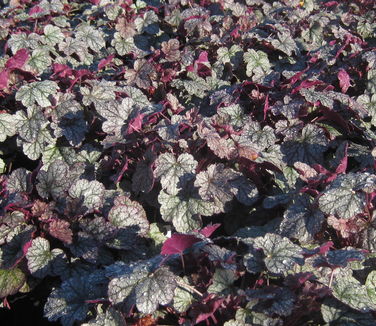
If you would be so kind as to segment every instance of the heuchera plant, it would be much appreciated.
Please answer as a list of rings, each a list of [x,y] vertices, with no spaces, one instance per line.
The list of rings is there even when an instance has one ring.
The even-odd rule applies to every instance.
[[[376,13],[374,0],[335,1],[321,0],[159,0],[74,0],[12,0],[3,2],[0,16],[0,296],[3,309],[9,309],[21,295],[31,297],[41,286],[51,292],[42,299],[45,317],[62,325],[220,325],[231,326],[254,325],[363,325],[376,325],[376,163]]]

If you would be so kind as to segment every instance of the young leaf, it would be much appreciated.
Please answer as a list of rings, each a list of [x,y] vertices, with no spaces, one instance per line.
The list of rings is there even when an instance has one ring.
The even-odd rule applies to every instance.
[[[179,61],[180,57],[180,53],[179,48],[180,47],[179,40],[177,39],[171,39],[167,42],[162,42],[161,47],[162,51],[165,55],[166,60],[170,62]]]
[[[348,89],[351,85],[350,81],[350,77],[346,71],[347,70],[341,69],[340,69],[337,76],[338,77],[340,86],[342,93],[346,93]]]
[[[208,147],[212,150],[214,154],[221,158],[230,159],[236,157],[236,148],[235,144],[233,140],[229,138],[225,138],[221,137],[213,127],[203,124],[199,127],[198,132],[199,136],[205,140],[206,140]]]
[[[68,221],[63,220],[59,219],[55,219],[50,222],[49,221],[48,231],[50,235],[57,239],[58,239],[67,244],[71,244],[73,239],[73,233],[71,229],[70,230],[70,225]]]

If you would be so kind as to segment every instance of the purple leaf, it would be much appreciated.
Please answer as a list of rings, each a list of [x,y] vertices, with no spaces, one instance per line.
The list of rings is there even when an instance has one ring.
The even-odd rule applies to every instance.
[[[341,89],[342,93],[346,93],[349,87],[351,86],[350,81],[350,77],[347,72],[343,69],[340,69],[337,76],[338,76],[339,82]]]
[[[101,60],[100,61],[98,65],[98,71],[102,69],[111,63],[113,59],[116,56],[113,54],[111,55],[108,56],[108,57]]]
[[[346,171],[348,163],[348,156],[347,152],[348,148],[348,144],[346,143],[344,150],[344,155],[337,167],[335,173],[337,174],[346,173]]]
[[[177,253],[182,254],[185,250],[189,248],[194,244],[201,241],[201,240],[197,238],[193,235],[181,234],[173,234],[170,238],[165,241],[162,247],[161,254],[166,255],[176,254]]]
[[[36,5],[32,7],[29,11],[29,15],[32,16],[33,14],[37,14],[43,12],[43,8],[39,7],[41,6]]]
[[[203,235],[208,238],[214,233],[216,229],[217,229],[222,225],[219,223],[217,223],[212,225],[212,224],[205,227],[200,230],[199,229],[199,233]]]
[[[0,90],[6,89],[8,86],[9,79],[9,75],[10,75],[8,70],[6,69],[0,72]]]
[[[5,68],[8,69],[21,69],[29,58],[29,53],[27,49],[21,49],[16,52],[16,53],[12,58],[8,59],[5,65]]]

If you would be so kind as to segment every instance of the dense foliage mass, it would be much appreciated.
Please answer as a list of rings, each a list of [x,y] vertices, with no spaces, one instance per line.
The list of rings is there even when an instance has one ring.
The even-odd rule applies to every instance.
[[[51,292],[44,299],[44,317],[65,326],[80,325],[238,325],[322,325],[376,325],[376,162],[376,13],[374,0],[333,1],[323,0],[167,0],[95,0],[87,1],[47,0],[9,0],[2,5],[0,21],[0,287],[3,309],[10,308],[19,295],[32,295],[40,285]]]

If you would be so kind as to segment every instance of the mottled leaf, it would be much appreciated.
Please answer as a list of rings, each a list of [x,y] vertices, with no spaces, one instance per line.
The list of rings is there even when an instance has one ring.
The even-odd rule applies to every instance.
[[[55,199],[61,197],[68,188],[70,184],[70,180],[71,179],[67,178],[68,172],[68,167],[63,161],[59,160],[55,160],[48,167],[47,171],[41,170],[38,172],[37,179],[38,182],[36,186],[38,193],[41,197],[46,199],[50,196]]]
[[[158,196],[158,200],[161,205],[160,211],[162,216],[162,219],[173,224],[175,228],[178,232],[186,232],[201,228],[201,215],[208,216],[212,215],[214,211],[213,204],[203,200],[193,194],[175,195],[171,195],[162,190]]]
[[[77,39],[85,43],[89,48],[95,52],[99,52],[105,45],[105,40],[104,40],[102,32],[96,29],[92,26],[86,24],[82,24],[77,28],[75,36],[76,38]]]
[[[271,66],[268,57],[266,53],[260,50],[257,51],[253,49],[248,49],[244,54],[244,60],[247,64],[246,71],[247,76],[252,78],[253,81],[257,81],[262,77],[263,77],[270,72]]]
[[[59,275],[59,270],[63,270],[65,263],[65,255],[63,250],[57,248],[50,251],[50,244],[48,240],[40,237],[38,237],[34,239],[33,238],[30,249],[29,247],[26,254],[28,268],[32,275],[38,278],[43,278],[48,275]]]
[[[199,188],[199,193],[202,198],[203,199],[214,203],[216,213],[225,212],[226,210],[226,205],[233,199],[236,189],[232,183],[233,180],[242,175],[231,169],[225,168],[223,164],[213,164],[208,167],[206,171],[203,171],[196,175],[195,186]]]
[[[133,232],[141,235],[145,235],[149,229],[149,224],[147,219],[146,214],[143,208],[139,203],[128,200],[124,205],[113,206],[108,215],[109,222],[118,228],[134,228]]]
[[[3,298],[16,293],[22,287],[26,280],[26,277],[24,273],[18,268],[13,268],[15,269],[0,269],[0,298]]]
[[[9,177],[7,184],[7,188],[11,193],[18,192],[27,192],[31,191],[30,172],[28,171],[24,168],[19,168],[15,170],[14,170]]]
[[[361,313],[351,309],[347,306],[334,299],[326,299],[321,306],[321,311],[324,321],[328,323],[327,325],[342,326],[369,326],[374,323],[374,319],[370,313]]]
[[[130,98],[124,98],[121,103],[115,100],[111,101],[107,101],[103,103],[96,105],[96,108],[99,114],[106,119],[102,126],[103,131],[110,134],[114,134],[120,136],[124,132],[125,132],[127,127],[126,122],[131,115],[135,107],[134,101]]]
[[[336,215],[341,218],[348,219],[362,212],[365,206],[365,193],[360,191],[367,188],[368,180],[371,182],[370,187],[372,188],[375,186],[373,177],[366,173],[349,173],[345,175],[339,175],[335,181],[325,190],[319,200],[319,207],[324,213]]]
[[[155,163],[156,169],[155,167],[154,174],[156,178],[161,177],[161,182],[162,188],[166,190],[170,195],[176,195],[179,191],[186,180],[192,178],[195,171],[197,165],[196,161],[192,155],[186,153],[182,154],[176,159],[172,153],[164,153],[160,154]]]
[[[302,249],[298,246],[294,244],[287,238],[271,233],[267,233],[264,237],[259,237],[254,240],[254,247],[262,249],[266,257],[264,258],[265,264],[267,268],[270,272],[278,274],[282,274],[288,272],[296,264],[303,264],[304,260],[303,261]]]
[[[324,215],[318,210],[314,208],[308,195],[303,195],[298,197],[294,198],[294,202],[288,207],[284,214],[283,220],[280,225],[280,229],[283,236],[290,238],[294,238],[298,239],[302,243],[307,242],[311,242],[314,238],[315,234],[319,232],[321,229],[322,224],[324,220]]]
[[[121,313],[114,309],[114,308],[110,307],[105,313],[99,313],[96,317],[95,319],[91,320],[87,323],[82,324],[82,326],[126,326],[126,322],[124,318]]]
[[[288,32],[283,32],[285,33],[278,33],[278,39],[272,41],[271,44],[277,49],[285,53],[289,56],[291,56],[293,52],[297,53],[297,46],[294,40]]]
[[[284,155],[283,159],[288,165],[292,165],[296,162],[301,162],[309,164],[322,163],[323,159],[323,154],[327,149],[328,141],[322,129],[316,126],[311,124],[307,124],[302,130],[300,136],[293,140],[287,139],[281,146],[281,151]]]
[[[136,304],[137,308],[143,313],[152,313],[157,309],[159,304],[166,305],[173,299],[176,284],[174,275],[167,268],[161,268],[152,273],[144,272],[130,273],[120,277],[112,279],[109,285],[109,297],[111,302],[115,304],[122,302],[125,300],[130,300],[130,304]]]
[[[54,289],[48,298],[44,308],[44,316],[48,318],[49,321],[56,321],[60,319],[61,324],[64,326],[72,326],[77,321],[81,321],[85,319],[91,305],[88,301],[91,300],[96,300],[100,298],[104,295],[104,289],[94,278],[89,275],[82,275],[67,279],[62,283],[60,288]]]
[[[0,142],[4,142],[6,138],[15,135],[17,131],[15,122],[16,120],[14,116],[10,114],[6,113],[0,113]]]
[[[82,201],[82,205],[86,207],[89,211],[90,210],[101,207],[103,203],[104,189],[105,191],[104,185],[97,181],[90,181],[83,179],[82,180],[78,180],[70,187],[69,191],[69,195],[73,198],[78,199]]]
[[[217,268],[213,276],[213,280],[211,285],[207,288],[208,293],[214,293],[220,295],[226,295],[231,293],[232,292],[231,287],[237,278],[237,277],[234,271],[220,268]]]
[[[56,137],[64,136],[69,142],[72,146],[79,146],[84,139],[87,129],[88,125],[86,121],[84,116],[84,112],[80,104],[76,101],[68,97],[61,102],[53,112],[53,117],[54,123],[51,125],[54,130],[54,133]]]
[[[175,289],[173,301],[173,306],[178,312],[182,313],[187,311],[187,310],[191,305],[194,301],[194,298],[192,294],[187,290],[181,287],[177,286]]]
[[[17,91],[16,96],[16,100],[21,101],[24,106],[28,107],[32,107],[35,102],[42,107],[46,107],[51,105],[50,96],[55,95],[59,87],[55,81],[45,80],[40,82],[33,82],[23,86]]]
[[[19,228],[17,228],[17,232],[11,237],[8,242],[0,247],[0,268],[8,269],[13,267],[24,255],[24,250],[23,252],[24,247],[31,239],[32,234],[35,230],[34,226],[29,225]]]
[[[333,296],[343,303],[351,307],[352,308],[362,312],[368,312],[376,309],[376,302],[373,302],[371,298],[368,296],[367,287],[363,285],[357,280],[353,277],[348,275],[345,273],[340,273],[335,276],[335,280],[333,283]]]

